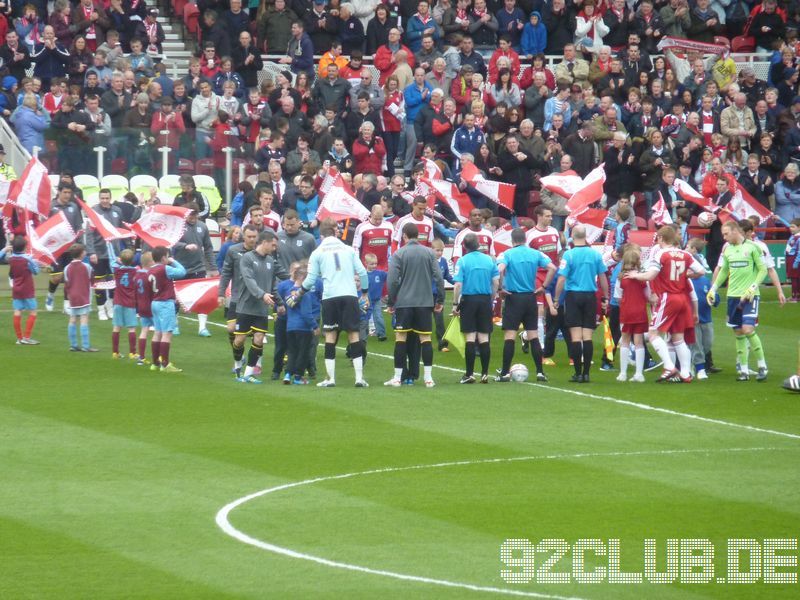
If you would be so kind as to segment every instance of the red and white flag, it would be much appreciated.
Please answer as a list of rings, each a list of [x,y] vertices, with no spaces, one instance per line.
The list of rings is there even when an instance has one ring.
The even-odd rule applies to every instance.
[[[450,207],[461,222],[467,222],[470,211],[475,207],[467,194],[458,189],[458,186],[451,182],[446,180],[440,179],[429,180],[425,179],[426,182],[438,198]]]
[[[141,240],[151,247],[162,246],[170,248],[176,244],[184,234],[187,218],[191,211],[187,208],[168,205],[154,205],[144,211],[139,220],[132,224],[130,228]]]
[[[344,181],[337,167],[333,166],[329,168],[318,187],[318,195],[321,201],[329,190],[335,186],[344,188],[345,186]]]
[[[672,224],[673,220],[667,208],[663,195],[659,192],[659,200],[652,207],[652,218],[655,224],[660,227],[660,226]]]
[[[56,261],[62,254],[68,250],[80,233],[73,230],[63,211],[59,211],[43,222],[34,229],[28,220],[27,229],[32,256],[42,264],[48,265]]]
[[[51,202],[51,185],[47,169],[35,156],[28,163],[19,179],[12,182],[8,195],[8,202],[28,211],[46,217],[50,214]]]
[[[601,163],[584,178],[579,188],[568,198],[567,207],[571,212],[578,212],[592,204],[600,201],[603,195],[603,187],[606,177],[604,167],[604,163]]]
[[[635,244],[641,248],[641,261],[643,265],[648,257],[652,249],[656,244],[656,238],[657,232],[646,230],[630,230],[628,233],[628,243]]]
[[[493,234],[493,244],[496,256],[498,256],[513,246],[511,234],[513,227],[510,223],[506,223],[506,224],[496,229]]]
[[[209,314],[218,308],[218,292],[220,277],[214,277],[212,278],[200,279],[178,280],[174,282],[176,298],[182,309],[185,313]]]
[[[773,214],[770,210],[759,202],[740,186],[733,195],[726,208],[735,219],[745,219],[754,215],[760,218],[760,224],[770,218]],[[720,217],[723,222],[730,219],[725,219],[722,213]]]
[[[426,158],[422,158],[425,168],[425,173],[427,178],[431,180],[439,180],[443,179],[443,175],[441,170],[435,161]]]
[[[121,239],[133,238],[136,235],[131,231],[124,228],[119,228],[110,223],[105,217],[96,212],[83,201],[79,198],[74,198],[81,207],[91,223],[93,228],[98,231],[105,241],[109,242]]]
[[[11,180],[0,179],[0,207],[4,207],[8,199],[9,194],[12,182]]]
[[[567,224],[571,227],[581,224],[586,228],[586,239],[589,244],[593,244],[604,234],[604,223],[608,216],[608,211],[603,209],[591,208],[585,208],[567,218]]]
[[[718,208],[701,194],[684,181],[679,179],[675,179],[673,187],[677,194],[685,201],[694,203],[707,211],[715,212]]]
[[[348,219],[355,219],[363,221],[369,218],[370,211],[365,207],[354,197],[347,192],[344,188],[337,186],[332,186],[320,202],[316,215],[317,220],[322,220],[326,218],[331,218],[336,221],[340,221]]]
[[[540,182],[543,188],[553,192],[565,198],[571,198],[574,193],[580,189],[583,183],[583,179],[573,170],[569,170],[564,172],[550,175],[541,178]]]
[[[473,186],[479,192],[497,204],[513,212],[516,185],[488,180],[482,175],[477,167],[472,163],[465,163],[461,173],[462,178]]]

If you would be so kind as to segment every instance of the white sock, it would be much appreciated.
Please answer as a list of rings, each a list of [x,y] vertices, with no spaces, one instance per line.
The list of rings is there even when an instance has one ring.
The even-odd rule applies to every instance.
[[[669,350],[666,341],[658,335],[651,340],[651,344],[656,351],[659,357],[662,360],[664,369],[669,371],[675,368],[674,360],[670,356]]]
[[[635,348],[635,361],[636,375],[643,375],[644,364],[645,360],[645,347]]]
[[[353,365],[355,372],[355,380],[360,382],[363,378],[363,357],[360,356],[353,359]]]
[[[402,373],[403,369],[401,368],[395,368],[394,371],[394,379],[399,380],[401,380],[402,376]]]
[[[431,381],[432,379],[432,366],[423,366],[424,380],[427,381]]]
[[[335,381],[335,359],[325,359],[325,366],[328,378],[331,381]]]
[[[763,368],[765,369],[767,368],[767,364],[764,358],[757,361],[757,363],[759,368]]]
[[[54,298],[54,294],[49,292],[48,291],[47,298],[49,300],[53,300]]]
[[[683,341],[675,345],[675,349],[680,365],[680,376],[685,378],[691,376],[691,351],[686,343]]]
[[[627,370],[629,362],[629,352],[624,350],[619,353],[620,363],[620,373],[627,377]]]
[[[263,356],[259,356],[259,357],[257,361],[257,365],[260,369],[262,366],[262,360]]]
[[[201,331],[207,328],[207,322],[208,316],[205,314],[198,314],[198,321],[199,331]]]
[[[539,316],[538,319],[537,328],[538,336],[539,340],[545,340],[545,321],[543,316]]]
[[[248,365],[245,369],[244,374],[243,376],[246,377],[251,376],[253,373],[253,367],[252,367]]]

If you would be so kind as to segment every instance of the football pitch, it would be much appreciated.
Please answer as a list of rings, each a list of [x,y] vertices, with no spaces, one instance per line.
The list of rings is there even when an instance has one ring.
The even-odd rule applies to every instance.
[[[621,383],[594,367],[591,385],[571,384],[564,343],[559,341],[549,383],[458,385],[464,363],[458,353],[435,353],[434,390],[420,384],[390,390],[381,384],[392,376],[392,343],[370,338],[365,373],[370,389],[353,388],[353,371],[341,349],[337,359],[337,387],[285,386],[267,379],[262,386],[236,383],[230,373],[231,355],[224,329],[211,324],[212,338],[199,338],[195,322],[184,318],[170,355],[182,374],[153,373],[129,360],[111,360],[110,323],[91,318],[92,343],[100,354],[68,353],[65,315],[41,311],[34,334],[41,346],[14,346],[6,269],[2,267],[0,297],[0,559],[0,598],[485,598],[506,596],[595,599],[682,598],[798,598],[800,498],[800,395],[781,390],[781,380],[796,369],[800,306],[778,307],[771,290],[765,293],[759,330],[771,372],[766,383],[734,383],[734,345],[721,308],[715,309],[715,362],[724,372],[690,385],[646,383]],[[494,335],[492,368],[499,366],[501,336]],[[272,360],[272,342],[265,346],[265,366]],[[43,310],[43,279],[38,279],[40,306]],[[518,350],[515,362],[533,363]],[[595,337],[597,366],[601,335]]]

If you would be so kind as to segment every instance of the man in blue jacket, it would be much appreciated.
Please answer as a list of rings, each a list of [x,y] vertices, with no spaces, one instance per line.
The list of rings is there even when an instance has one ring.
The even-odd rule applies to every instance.
[[[417,67],[414,72],[414,82],[405,88],[404,94],[406,109],[406,120],[404,128],[405,136],[404,134],[405,144],[404,169],[406,174],[410,174],[412,170],[417,150],[417,139],[415,129],[415,120],[418,113],[424,104],[429,104],[433,88],[430,83],[425,80],[425,71],[422,67]]]

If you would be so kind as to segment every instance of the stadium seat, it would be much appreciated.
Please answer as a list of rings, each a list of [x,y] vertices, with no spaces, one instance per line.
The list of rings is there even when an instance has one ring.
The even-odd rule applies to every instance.
[[[136,175],[131,178],[129,183],[130,191],[134,193],[138,196],[145,195],[146,198],[151,188],[158,188],[158,181],[153,175]]]
[[[207,219],[205,222],[211,236],[211,240],[214,251],[219,251],[222,241],[222,237],[218,234],[220,234],[220,227],[218,223],[213,219]]]
[[[111,165],[111,173],[121,175],[127,174],[127,158],[119,157],[112,160]]]
[[[172,174],[162,177],[158,180],[159,197],[161,199],[162,195],[170,197],[170,205],[175,196],[181,192],[178,175]]]
[[[756,43],[754,37],[746,36],[736,36],[731,42],[731,51],[735,53],[749,53],[755,50]]]
[[[100,183],[96,177],[92,175],[79,174],[74,176],[75,185],[82,191],[85,197],[87,197],[94,193],[98,192],[101,186]]]
[[[178,167],[177,165],[178,174],[194,174],[195,170],[195,166],[193,161],[185,158],[180,158],[178,161]]]
[[[643,230],[647,230],[648,228],[648,224],[645,218],[637,216],[635,219],[636,221],[636,227],[639,229]]]
[[[541,198],[540,191],[536,190],[532,190],[529,194],[528,210],[528,214],[532,215],[534,210],[537,206],[541,204]]]
[[[84,201],[91,207],[93,207],[99,203],[99,193],[96,191],[85,195]]]
[[[200,32],[199,23],[199,9],[194,3],[189,3],[184,6],[183,14],[183,18],[187,31],[190,35],[197,36],[199,41]]]
[[[130,192],[129,182],[127,178],[121,175],[110,174],[103,177],[101,181],[101,187],[110,189],[114,201],[121,199],[129,190]]]
[[[222,203],[222,197],[212,176],[197,174],[194,178],[196,188],[209,200],[209,213],[212,214],[216,212],[220,207]]]
[[[214,172],[214,168],[213,159],[209,158],[204,158],[196,161],[194,174],[198,174],[202,175],[213,176]]]

